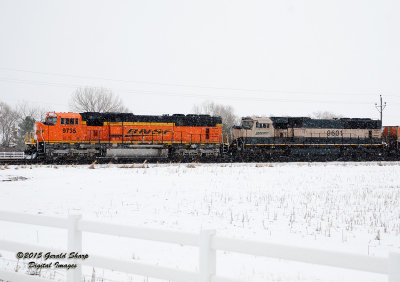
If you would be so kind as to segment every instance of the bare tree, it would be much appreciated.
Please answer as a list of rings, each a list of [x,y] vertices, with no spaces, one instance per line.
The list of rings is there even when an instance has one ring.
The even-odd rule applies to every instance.
[[[3,102],[0,102],[0,129],[1,145],[4,147],[9,147],[13,144],[15,140],[14,140],[17,133],[17,123],[19,119],[19,117],[18,113],[14,110],[7,104]]]
[[[326,119],[341,118],[344,116],[340,115],[327,111],[320,111],[318,112],[314,112],[313,114],[313,118],[320,119]]]
[[[208,114],[212,116],[221,116],[222,118],[222,131],[224,136],[228,136],[230,139],[230,131],[231,127],[239,122],[239,118],[234,114],[234,110],[232,106],[226,105],[216,104],[210,101],[206,101],[199,105],[195,105],[193,108],[193,112],[197,114]]]
[[[12,147],[18,149],[23,149],[25,145],[24,140],[26,133],[32,131],[34,127],[34,122],[37,121],[44,120],[47,111],[44,108],[30,105],[28,102],[23,101],[20,102],[13,108],[4,102],[0,102],[0,146],[5,149]]]
[[[85,87],[81,88],[78,88],[72,95],[70,102],[70,106],[71,110],[78,112],[125,112],[129,111],[123,104],[122,100],[117,96],[114,95],[111,90],[106,88],[100,87]]]
[[[17,104],[15,108],[19,115],[20,121],[22,121],[29,117],[36,121],[44,121],[46,116],[47,112],[51,111],[40,106],[33,106],[28,103],[29,102],[23,101]]]

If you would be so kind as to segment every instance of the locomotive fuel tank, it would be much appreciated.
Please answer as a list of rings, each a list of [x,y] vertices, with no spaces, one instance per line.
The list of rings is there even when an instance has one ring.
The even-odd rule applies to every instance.
[[[110,148],[106,150],[105,158],[140,158],[168,158],[168,148],[162,145],[133,145],[128,147],[120,148]]]

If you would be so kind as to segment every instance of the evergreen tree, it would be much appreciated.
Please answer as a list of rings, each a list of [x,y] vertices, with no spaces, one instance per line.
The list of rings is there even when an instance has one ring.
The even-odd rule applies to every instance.
[[[33,131],[35,121],[32,117],[28,116],[27,115],[18,126],[19,127],[18,130],[16,138],[17,147],[23,149],[25,146],[24,138],[25,138],[27,133]]]

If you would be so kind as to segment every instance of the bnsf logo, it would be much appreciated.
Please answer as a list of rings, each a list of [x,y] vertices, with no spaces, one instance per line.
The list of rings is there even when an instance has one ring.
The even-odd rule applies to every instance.
[[[166,134],[170,132],[172,132],[172,130],[168,129],[169,130],[157,129],[153,129],[155,130],[149,129],[131,129],[126,133],[125,137],[131,137],[137,135],[153,135]]]

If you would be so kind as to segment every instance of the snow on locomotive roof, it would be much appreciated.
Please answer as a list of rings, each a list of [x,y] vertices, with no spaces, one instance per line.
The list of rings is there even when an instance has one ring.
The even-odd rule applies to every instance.
[[[272,117],[270,118],[273,122],[275,127],[280,127],[307,128],[332,128],[355,129],[377,129],[381,128],[381,120],[373,120],[369,118],[347,118],[325,119],[315,119],[307,117]]]
[[[247,116],[242,118],[242,120],[255,120],[268,118],[272,121],[274,128],[331,128],[354,129],[381,129],[381,120],[373,120],[369,118],[341,118],[323,119],[319,119],[307,117],[275,117],[277,116],[269,117],[251,117]]]
[[[135,115],[131,113],[112,113],[86,112],[79,114],[82,116],[82,120],[87,121],[87,125],[95,125],[105,122],[146,122],[169,123],[174,123],[178,126],[201,126],[214,127],[218,124],[222,123],[222,117],[212,117],[209,115],[198,115],[192,114],[186,115],[182,114],[164,115]]]

